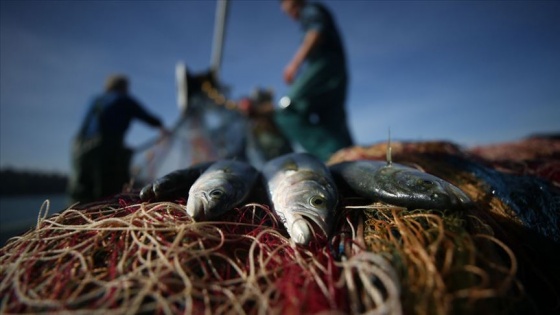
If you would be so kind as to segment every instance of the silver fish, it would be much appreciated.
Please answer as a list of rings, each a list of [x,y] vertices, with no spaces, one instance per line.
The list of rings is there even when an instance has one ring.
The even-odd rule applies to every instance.
[[[293,153],[278,157],[266,163],[262,170],[266,185],[267,192],[273,209],[283,223],[292,239],[299,244],[308,244],[313,236],[312,226],[311,222],[318,226],[325,235],[329,234],[338,200],[338,191],[329,170],[321,161],[311,155],[304,153]]]
[[[255,168],[248,164],[243,162],[231,160],[223,160],[216,162],[206,169],[194,183],[190,188],[186,208],[187,214],[196,220],[211,219],[220,215],[238,205],[245,200],[251,191],[259,173]]]
[[[330,170],[338,186],[348,188],[359,196],[413,209],[461,209],[469,206],[473,203],[468,196],[460,189],[448,182],[435,176],[410,167],[394,163],[368,160],[343,162],[330,166]]]

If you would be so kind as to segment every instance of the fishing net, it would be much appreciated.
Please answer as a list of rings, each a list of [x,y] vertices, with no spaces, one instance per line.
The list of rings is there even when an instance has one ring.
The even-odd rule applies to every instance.
[[[119,194],[113,199],[73,207],[52,216],[47,215],[48,203],[40,211],[37,226],[23,235],[11,239],[0,251],[0,313],[66,312],[71,313],[174,313],[211,314],[229,313],[272,314],[314,314],[327,312],[345,314],[504,314],[548,312],[558,309],[560,262],[549,253],[558,252],[558,243],[554,238],[553,217],[541,230],[530,225],[520,213],[542,211],[543,217],[553,215],[540,202],[545,194],[532,191],[524,195],[542,195],[520,203],[518,199],[507,200],[512,193],[500,194],[489,189],[488,179],[502,174],[458,147],[448,143],[393,143],[393,161],[418,167],[455,184],[468,194],[476,204],[472,210],[461,212],[409,209],[351,198],[342,198],[333,232],[327,238],[319,236],[308,247],[294,244],[267,204],[249,203],[234,209],[212,222],[194,222],[185,214],[185,201],[142,203],[135,192]],[[385,159],[385,144],[368,147],[357,147],[339,152],[331,161],[362,158]],[[559,197],[554,185],[541,186],[553,198]],[[476,172],[478,168],[492,171],[484,176]],[[549,182],[540,176],[540,184]]]
[[[400,306],[395,273],[387,261],[377,254],[364,252],[353,255],[343,261],[334,259],[333,253],[320,240],[306,248],[299,247],[289,240],[268,208],[258,204],[249,204],[234,210],[219,221],[209,222],[193,222],[184,212],[184,202],[140,203],[132,196],[121,196],[119,200],[90,206],[86,209],[70,209],[50,217],[40,217],[35,229],[9,242],[0,252],[2,281],[0,287],[2,313],[70,311],[133,313],[153,312],[171,314],[180,312],[218,314],[223,313],[290,313],[295,312],[315,313],[325,310],[347,310],[346,283],[369,289],[359,298],[367,300],[371,308],[398,311]],[[374,279],[379,279],[379,286],[369,284]]]
[[[476,205],[468,214],[465,222],[471,222],[467,225],[481,226],[500,249],[477,253],[478,256],[491,260],[492,252],[500,258],[510,259],[512,265],[511,273],[516,275],[516,280],[511,285],[520,289],[521,302],[502,307],[498,313],[550,312],[560,310],[560,258],[557,254],[560,250],[560,193],[558,186],[560,140],[556,138],[530,138],[519,142],[481,147],[465,150],[451,143],[438,141],[417,143],[413,142],[399,142],[392,145],[393,161],[415,167],[442,178],[456,185],[469,195]],[[331,158],[330,163],[360,159],[386,160],[387,145],[383,143],[367,147],[357,147],[341,150]],[[475,236],[478,231],[468,228],[468,235]],[[545,149],[537,150],[540,145],[545,145]],[[444,221],[448,219],[446,215],[440,215]],[[444,305],[439,301],[438,306]],[[511,291],[508,296],[512,297]]]
[[[207,82],[189,97],[189,104],[172,128],[169,136],[157,142],[150,141],[144,145],[136,148],[132,168],[135,181],[141,185],[150,182],[175,170],[184,168],[197,163],[221,159],[229,159],[246,160],[248,126],[249,122],[245,116],[235,109],[230,100],[226,101],[228,87],[216,88]]]

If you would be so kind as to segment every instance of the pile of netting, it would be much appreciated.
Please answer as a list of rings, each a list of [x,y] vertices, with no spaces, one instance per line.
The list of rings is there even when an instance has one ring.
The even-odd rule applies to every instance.
[[[36,228],[9,241],[0,251],[0,313],[74,312],[79,313],[174,313],[211,314],[230,313],[271,314],[363,313],[376,314],[507,314],[548,312],[559,309],[560,265],[558,257],[558,189],[545,178],[502,173],[470,154],[449,143],[393,143],[393,161],[413,165],[451,182],[466,192],[476,204],[475,208],[462,212],[408,209],[351,198],[342,198],[334,228],[329,238],[319,237],[307,246],[294,245],[267,204],[248,203],[211,222],[194,222],[185,214],[185,199],[173,202],[141,203],[136,193],[120,194],[113,199],[71,208],[50,217],[41,209]],[[386,146],[380,144],[370,147],[356,147],[338,152],[330,162],[361,158],[384,159]],[[518,176],[525,181],[535,180],[541,190],[526,192],[509,176]]]
[[[388,261],[378,254],[360,250],[343,259],[335,259],[336,252],[321,239],[305,248],[296,246],[287,236],[267,207],[257,204],[247,204],[215,222],[193,222],[185,213],[184,204],[167,202],[146,204],[138,203],[134,196],[121,196],[117,204],[97,204],[85,209],[70,209],[48,218],[40,218],[36,229],[12,240],[1,251],[2,280],[0,290],[2,297],[1,313],[71,311],[134,313],[143,312],[173,314],[181,312],[214,314],[227,313],[315,313],[325,310],[376,309],[386,312],[400,312],[398,280]]]

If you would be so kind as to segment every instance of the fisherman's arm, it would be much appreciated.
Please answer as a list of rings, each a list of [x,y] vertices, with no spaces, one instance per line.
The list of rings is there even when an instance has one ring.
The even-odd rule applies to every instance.
[[[166,136],[170,135],[170,131],[165,127],[160,119],[152,114],[145,110],[142,105],[133,99],[131,99],[132,108],[133,116],[141,120],[151,126],[159,129],[161,136]]]
[[[284,79],[288,84],[292,83],[299,68],[309,54],[320,41],[321,39],[321,35],[320,31],[316,30],[310,30],[306,32],[306,33],[303,41],[290,62],[286,67],[284,71]]]

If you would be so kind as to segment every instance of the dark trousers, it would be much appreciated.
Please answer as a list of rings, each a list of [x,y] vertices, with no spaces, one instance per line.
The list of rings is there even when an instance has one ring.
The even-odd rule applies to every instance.
[[[85,152],[74,150],[72,158],[72,173],[69,185],[69,192],[72,202],[79,202],[83,203],[95,201],[122,192],[124,185],[128,182],[130,177],[129,170],[132,151],[120,145],[101,144]]]

